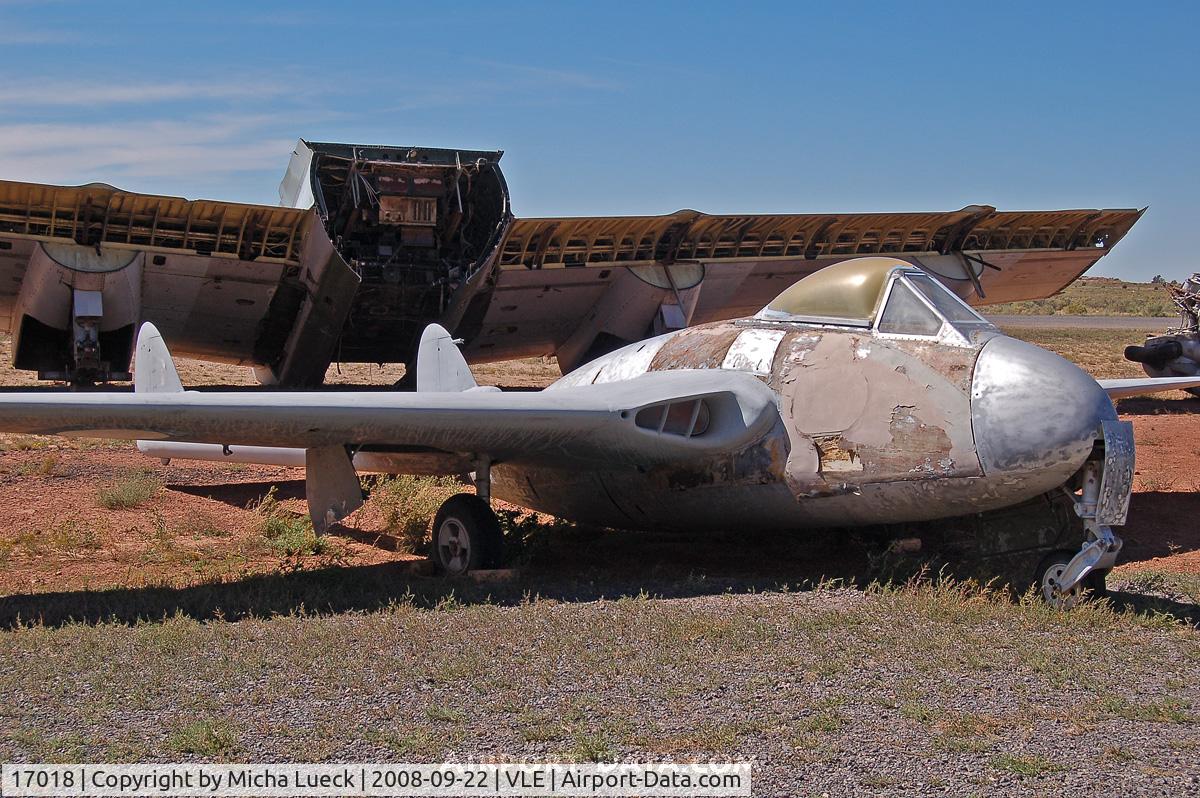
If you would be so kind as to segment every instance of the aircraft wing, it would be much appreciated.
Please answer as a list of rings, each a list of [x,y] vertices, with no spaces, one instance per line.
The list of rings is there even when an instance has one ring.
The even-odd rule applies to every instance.
[[[311,514],[319,530],[362,503],[351,455],[365,450],[376,456],[415,456],[421,461],[414,473],[430,473],[429,462],[442,462],[448,473],[462,473],[461,463],[476,462],[572,465],[599,462],[609,467],[646,468],[712,457],[742,449],[768,433],[778,419],[774,393],[753,375],[718,371],[679,371],[650,373],[628,381],[512,393],[483,389],[404,392],[184,392],[160,333],[147,323],[138,335],[138,378],[135,392],[0,392],[0,431],[71,436],[245,447],[304,449]],[[446,331],[436,328],[422,346],[442,365],[457,367],[463,358],[457,349],[438,346]],[[421,369],[445,378],[454,368]]]
[[[774,410],[771,392],[752,376],[700,371],[649,374],[630,381],[537,392],[240,392],[116,393],[46,392],[0,393],[0,432],[275,447],[315,448],[329,446],[368,447],[376,451],[433,451],[483,454],[496,461],[546,462],[595,461],[630,465],[653,465],[735,449],[760,432]],[[697,402],[705,403],[708,429],[703,436],[677,431],[688,424]],[[658,427],[664,406],[669,417],[665,431]]]
[[[973,305],[1047,297],[1061,290],[1111,250],[1142,214],[1136,209],[1001,212],[985,204],[938,212],[710,215],[686,209],[667,215],[514,219],[497,152],[300,142],[280,192],[288,208],[138,194],[100,184],[72,187],[0,181],[0,331],[12,334],[13,366],[81,384],[126,379],[137,324],[152,320],[181,356],[253,366],[263,382],[293,387],[320,384],[330,362],[410,362],[422,329],[435,321],[463,340],[465,357],[473,363],[554,354],[565,372],[617,346],[691,324],[754,314],[795,280],[838,261],[869,254],[904,258],[930,271]]]
[[[43,372],[46,379],[66,379],[84,369],[101,381],[125,378],[138,324],[152,319],[180,355],[247,366],[270,366],[279,377],[297,384],[313,381],[313,370],[323,375],[360,280],[333,246],[314,210],[137,194],[101,184],[72,187],[0,181],[0,331],[13,335],[13,367]],[[94,329],[96,362],[89,363],[73,349],[69,330],[78,320]]]
[[[1200,377],[1169,377],[1155,378],[1148,377],[1142,378],[1097,380],[1111,399],[1118,399],[1169,391],[1200,388]]]
[[[976,305],[1045,298],[1062,290],[1108,252],[1143,214],[1137,209],[1001,212],[990,206],[970,206],[949,212],[746,215],[711,215],[689,210],[658,216],[515,219],[504,237],[491,286],[491,299],[463,316],[468,360],[492,360],[552,353],[567,371],[599,354],[597,341],[638,341],[652,321],[658,330],[754,314],[797,280],[828,265],[853,257],[883,255],[906,259],[936,275],[961,297]]]

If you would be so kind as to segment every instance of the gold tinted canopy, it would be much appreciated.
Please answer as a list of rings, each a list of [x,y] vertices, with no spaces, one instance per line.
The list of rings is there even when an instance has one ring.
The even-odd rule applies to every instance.
[[[870,323],[874,318],[879,298],[885,287],[889,274],[897,268],[912,268],[912,264],[899,259],[887,257],[866,257],[843,261],[821,269],[801,279],[778,295],[760,315],[766,318],[779,318],[824,319]]]

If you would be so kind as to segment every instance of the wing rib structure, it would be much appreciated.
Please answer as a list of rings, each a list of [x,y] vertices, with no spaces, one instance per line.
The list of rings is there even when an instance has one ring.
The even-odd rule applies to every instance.
[[[280,192],[286,208],[138,194],[99,184],[71,187],[0,181],[0,331],[13,335],[13,366],[82,385],[127,378],[138,323],[151,320],[179,355],[253,367],[261,383],[288,387],[318,387],[330,362],[412,362],[425,326],[435,322],[463,341],[462,354],[471,364],[553,354],[568,371],[604,350],[693,324],[752,315],[792,283],[824,267],[867,254],[900,257],[931,272],[972,305],[1043,298],[1060,291],[1111,250],[1141,217],[1140,209],[1001,211],[984,204],[948,211],[891,213],[709,214],[687,209],[664,215],[515,219],[496,152],[366,146],[300,141]]]

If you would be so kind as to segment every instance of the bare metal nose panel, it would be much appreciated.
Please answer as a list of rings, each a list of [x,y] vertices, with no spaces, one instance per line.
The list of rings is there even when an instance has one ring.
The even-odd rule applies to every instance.
[[[999,335],[986,343],[979,356],[972,384],[972,425],[985,476],[1020,475],[1043,472],[1069,478],[1082,464],[1091,451],[1103,421],[1117,419],[1112,404],[1095,380],[1070,362],[1053,353],[1023,341]]]

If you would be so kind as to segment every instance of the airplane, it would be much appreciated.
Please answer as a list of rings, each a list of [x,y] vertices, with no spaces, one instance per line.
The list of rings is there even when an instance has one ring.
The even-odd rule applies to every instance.
[[[425,325],[436,322],[464,341],[462,352],[471,363],[554,355],[564,373],[622,346],[687,326],[751,315],[797,279],[832,264],[864,255],[896,256],[928,271],[973,305],[1043,298],[1060,291],[1111,250],[1141,217],[1141,209],[1002,211],[976,204],[955,211],[906,213],[707,214],[688,209],[665,215],[521,219],[513,215],[499,151],[356,145],[298,141],[279,191],[279,207],[139,194],[96,183],[74,188],[0,180],[0,331],[13,335],[12,366],[80,386],[126,379],[140,322],[153,321],[176,355],[247,366],[263,386],[298,387],[321,385],[330,362],[402,363],[411,368]]]
[[[693,326],[628,345],[585,364],[539,392],[506,392],[476,383],[455,339],[441,326],[428,325],[420,342],[415,392],[185,392],[161,334],[148,322],[139,331],[134,392],[0,392],[0,431],[137,440],[149,456],[302,465],[313,527],[321,533],[364,502],[357,471],[471,475],[477,492],[455,495],[441,507],[432,525],[432,559],[451,576],[500,566],[502,534],[490,504],[493,497],[568,520],[635,530],[766,529],[789,535],[822,528],[887,525],[945,539],[951,548],[1022,563],[1024,576],[1053,604],[1071,606],[1090,590],[1099,590],[1122,545],[1112,528],[1125,523],[1134,472],[1133,425],[1119,420],[1110,397],[1200,386],[1200,378],[1097,381],[1055,353],[1004,335],[927,272],[902,259],[871,257],[840,262],[801,279],[751,317]]]
[[[1196,272],[1179,287],[1168,283],[1165,287],[1179,310],[1181,317],[1180,326],[1167,329],[1165,333],[1148,335],[1143,345],[1129,345],[1124,351],[1125,358],[1142,365],[1144,371],[1151,377],[1181,377],[1200,376],[1200,272]],[[1190,389],[1191,393],[1200,397],[1200,389]]]

